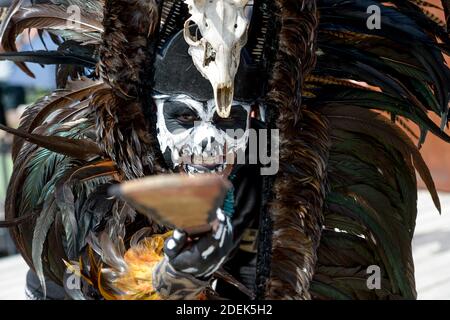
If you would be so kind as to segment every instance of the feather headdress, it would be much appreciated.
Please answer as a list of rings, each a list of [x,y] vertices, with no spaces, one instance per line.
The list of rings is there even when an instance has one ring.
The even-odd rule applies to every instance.
[[[261,71],[266,83],[262,99],[267,107],[267,127],[280,129],[280,171],[276,177],[265,177],[257,271],[257,298],[294,299],[371,299],[412,298],[416,297],[411,245],[416,215],[416,170],[426,183],[438,208],[439,201],[431,176],[414,143],[404,132],[405,123],[418,125],[422,132],[416,144],[421,145],[429,132],[448,142],[450,137],[443,131],[448,121],[450,74],[445,60],[450,42],[447,27],[450,4],[442,0],[443,22],[429,12],[435,6],[426,1],[408,0],[255,0],[246,48]],[[2,57],[16,62],[23,71],[31,74],[25,63],[57,64],[60,89],[28,108],[24,115],[13,150],[14,174],[9,187],[6,208],[7,219],[19,223],[12,231],[20,251],[43,279],[44,274],[60,283],[64,273],[63,260],[75,260],[86,244],[86,234],[107,228],[116,245],[146,224],[120,201],[108,198],[105,191],[108,184],[159,172],[165,168],[155,143],[154,108],[151,92],[155,57],[169,37],[182,29],[189,13],[182,0],[141,1],[137,0],[39,0],[27,6],[24,1],[14,0],[4,16],[1,28]],[[48,32],[60,48],[54,52],[16,52],[15,38],[28,27]],[[367,291],[365,272],[370,265],[378,265],[382,273],[382,290]],[[369,7],[379,14],[381,28],[369,28],[367,23],[371,15]],[[72,4],[81,8],[79,20],[64,14]],[[441,118],[441,125],[436,125],[431,119],[431,113]],[[81,144],[97,146],[79,151]],[[154,232],[164,232],[157,226],[152,226]]]

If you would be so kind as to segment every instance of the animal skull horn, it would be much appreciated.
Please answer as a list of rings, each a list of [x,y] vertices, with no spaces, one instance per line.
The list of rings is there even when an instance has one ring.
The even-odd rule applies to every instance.
[[[205,78],[209,80],[213,88],[215,101],[218,115],[223,118],[229,117],[234,95],[234,81],[240,62],[240,54],[247,41],[248,28],[250,24],[252,0],[185,0],[191,16],[186,22],[184,28],[184,37],[189,46],[189,53],[192,57],[194,65]]]

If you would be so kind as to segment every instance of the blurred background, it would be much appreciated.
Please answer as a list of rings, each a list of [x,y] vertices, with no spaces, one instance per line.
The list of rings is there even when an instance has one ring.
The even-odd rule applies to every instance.
[[[416,271],[417,290],[419,299],[450,299],[450,222],[450,145],[444,143],[430,134],[421,151],[431,170],[440,194],[442,210],[441,216],[436,210],[430,196],[426,190],[420,189],[418,197],[418,215],[417,224],[413,247]],[[0,61],[0,123],[13,127],[17,126],[25,106],[53,90],[55,81],[55,67],[48,67],[44,68],[35,64],[27,64],[37,78],[31,79],[19,70],[13,63]],[[16,250],[9,236],[8,230],[0,229],[0,300],[9,299],[24,299],[25,277],[28,268],[22,258],[16,254]],[[12,169],[10,150],[12,137],[0,131],[0,220],[4,220],[4,200],[9,179]],[[40,50],[44,49],[41,39],[32,30],[24,32],[18,43],[19,50]],[[45,45],[50,49],[52,41],[48,40]],[[423,183],[419,180],[419,187],[423,189]],[[434,4],[439,4],[438,0],[432,0]],[[440,12],[435,11],[436,16],[441,16]]]
[[[30,68],[37,78],[33,79],[22,72],[14,63],[7,61],[0,61],[0,123],[8,126],[17,127],[19,123],[21,115],[26,105],[45,95],[54,89],[55,83],[55,67],[49,66],[44,68],[36,64],[29,64]],[[4,216],[3,208],[7,185],[12,169],[10,150],[12,139],[10,135],[0,132],[0,219],[3,220]],[[20,37],[17,44],[20,50],[41,50],[45,49],[41,40],[37,34],[31,30]],[[0,229],[0,257],[10,255],[15,253],[15,248],[10,240],[8,230]],[[47,47],[51,47],[52,41],[46,41]]]
[[[14,63],[7,61],[0,61],[0,123],[8,126],[17,127],[19,123],[21,115],[26,105],[45,95],[54,89],[55,83],[55,67],[51,66],[44,68],[36,64],[28,64],[35,76],[35,79],[31,78],[22,72]],[[4,220],[4,199],[8,182],[12,169],[10,150],[12,139],[10,135],[0,132],[0,219]],[[22,35],[17,42],[19,50],[44,50],[45,48],[39,36],[32,30]],[[0,257],[10,255],[15,253],[15,248],[10,240],[8,230],[0,229]],[[43,39],[46,43],[47,47],[51,47],[52,43],[49,39]]]

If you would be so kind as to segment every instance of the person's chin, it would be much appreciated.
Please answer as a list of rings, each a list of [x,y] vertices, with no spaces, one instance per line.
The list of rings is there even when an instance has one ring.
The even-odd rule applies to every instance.
[[[197,164],[184,164],[179,168],[179,172],[185,174],[191,175],[206,174],[217,174],[225,178],[229,176],[233,169],[233,165],[224,163],[220,164],[209,165]]]

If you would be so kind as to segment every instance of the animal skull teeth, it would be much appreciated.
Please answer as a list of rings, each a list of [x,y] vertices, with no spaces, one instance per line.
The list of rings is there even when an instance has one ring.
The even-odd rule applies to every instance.
[[[217,107],[217,112],[220,117],[224,118],[228,118],[230,114],[231,110],[231,106],[233,101],[234,91],[234,87],[230,82],[229,84],[222,87],[217,88],[214,93],[215,93],[215,99]]]

